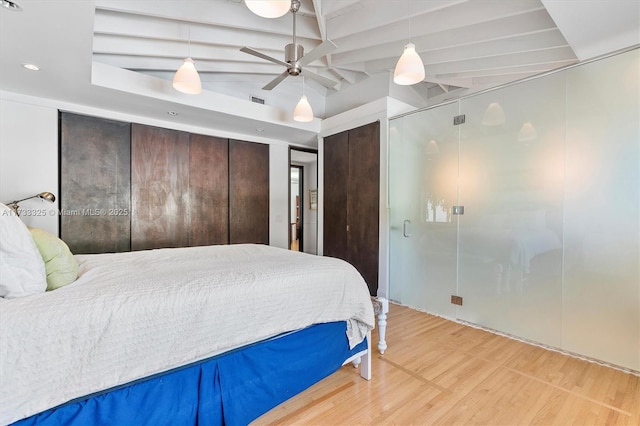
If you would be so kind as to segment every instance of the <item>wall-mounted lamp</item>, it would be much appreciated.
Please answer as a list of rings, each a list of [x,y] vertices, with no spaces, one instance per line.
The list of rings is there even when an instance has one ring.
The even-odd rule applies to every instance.
[[[28,197],[8,203],[7,206],[14,210],[17,216],[19,215],[18,211],[20,202],[34,198],[39,198],[51,202],[55,202],[56,198],[54,194],[50,192],[41,192],[41,193]]]
[[[246,6],[254,13],[259,16],[266,18],[277,18],[286,14],[291,8],[291,0],[245,0]]]

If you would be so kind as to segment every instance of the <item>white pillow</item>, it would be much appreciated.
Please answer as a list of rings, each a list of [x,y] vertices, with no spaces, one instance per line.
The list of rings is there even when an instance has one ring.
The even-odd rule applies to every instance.
[[[28,229],[15,212],[4,204],[0,204],[0,297],[7,298],[17,298],[46,291],[47,285],[44,262],[38,250]]]

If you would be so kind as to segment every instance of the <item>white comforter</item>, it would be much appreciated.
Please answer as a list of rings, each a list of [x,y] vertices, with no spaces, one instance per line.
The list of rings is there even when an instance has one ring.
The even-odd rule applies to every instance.
[[[375,323],[367,287],[359,273],[350,265],[338,259],[309,255],[261,245],[233,245],[154,250],[126,253],[77,256],[80,266],[79,278],[73,284],[54,291],[18,299],[4,300],[0,303],[0,423],[12,422],[81,396],[106,389],[198,360],[284,332],[298,329],[317,323],[347,320],[350,346],[358,344]]]

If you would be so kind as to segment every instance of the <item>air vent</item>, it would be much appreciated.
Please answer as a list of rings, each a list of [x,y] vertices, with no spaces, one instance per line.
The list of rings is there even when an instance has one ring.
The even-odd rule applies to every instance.
[[[265,104],[265,100],[252,95],[251,97],[251,101],[255,103],[261,104]]]

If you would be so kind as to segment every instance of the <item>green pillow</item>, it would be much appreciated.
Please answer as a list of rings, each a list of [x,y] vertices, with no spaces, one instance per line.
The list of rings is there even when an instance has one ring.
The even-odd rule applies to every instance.
[[[54,290],[69,284],[76,280],[78,272],[78,264],[66,243],[54,235],[42,229],[36,228],[29,228],[33,239],[43,259],[45,266],[47,285],[47,291]]]

